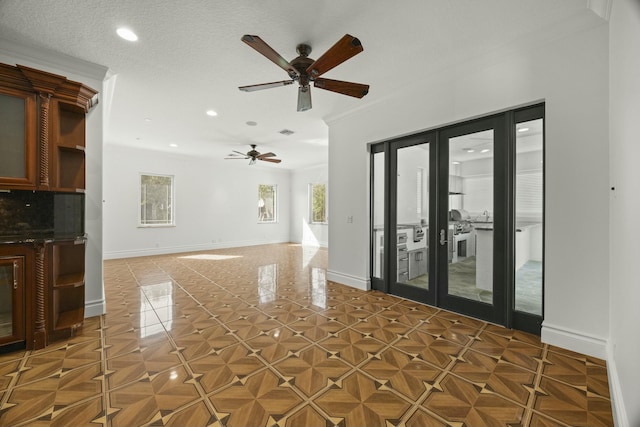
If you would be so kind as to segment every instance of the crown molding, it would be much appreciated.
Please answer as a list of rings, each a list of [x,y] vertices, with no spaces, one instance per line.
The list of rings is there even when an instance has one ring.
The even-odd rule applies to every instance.
[[[602,18],[607,21],[609,21],[611,13],[612,3],[613,0],[587,0],[587,8],[591,9],[595,13]]]
[[[17,42],[4,39],[0,39],[0,53],[17,59],[16,62],[29,62],[51,67],[62,71],[65,73],[72,73],[100,81],[104,80],[109,70],[108,67],[97,64],[61,53]]]

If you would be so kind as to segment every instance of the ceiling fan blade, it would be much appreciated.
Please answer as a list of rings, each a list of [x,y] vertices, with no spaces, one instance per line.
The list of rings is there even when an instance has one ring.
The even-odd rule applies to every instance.
[[[249,157],[245,154],[247,153],[242,153],[238,151],[234,150],[232,150],[232,153],[235,153],[240,155],[246,158],[247,158]]]
[[[302,111],[306,111],[312,108],[311,95],[310,88],[307,84],[307,86],[300,86],[299,89],[298,100],[297,111],[301,112]]]
[[[321,78],[314,80],[314,85],[315,87],[342,94],[358,98],[364,97],[369,92],[369,85],[357,83],[328,79]]]
[[[293,80],[287,80],[285,81],[275,82],[259,84],[243,86],[239,87],[239,90],[249,92],[266,89],[283,86],[289,85],[293,83]]]
[[[307,74],[312,78],[318,77],[323,74],[352,57],[363,51],[363,48],[360,40],[348,34],[342,37],[342,38],[306,69]]]
[[[227,157],[224,159],[232,159],[245,160],[248,158],[246,157]]]
[[[280,163],[281,161],[280,159],[268,158],[258,158],[259,160],[269,162],[276,163]]]
[[[266,157],[275,157],[276,155],[275,153],[269,152],[267,153],[261,154],[257,156],[258,159],[262,159]]]
[[[281,68],[285,70],[291,78],[298,76],[299,72],[292,66],[285,59],[258,36],[254,35],[244,35],[241,40]]]

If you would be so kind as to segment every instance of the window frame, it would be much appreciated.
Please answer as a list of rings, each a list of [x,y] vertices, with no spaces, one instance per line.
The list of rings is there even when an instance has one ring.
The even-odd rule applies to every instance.
[[[278,222],[278,193],[277,184],[258,184],[258,216],[257,220],[258,224],[272,224]],[[268,220],[261,219],[261,214],[260,209],[263,207],[259,205],[261,200],[262,200],[261,195],[261,186],[271,187],[273,192],[273,218]]]
[[[328,208],[327,187],[327,183],[308,183],[308,212],[309,224],[328,225]],[[314,187],[323,185],[324,189],[324,221],[315,221],[314,218],[313,206],[314,204]]]
[[[153,173],[139,172],[139,190],[138,199],[139,203],[138,214],[138,228],[151,228],[174,227],[176,226],[175,208],[175,175]],[[143,222],[142,214],[143,210],[143,177],[155,177],[170,178],[170,209],[169,214],[170,222],[158,223],[149,223]]]

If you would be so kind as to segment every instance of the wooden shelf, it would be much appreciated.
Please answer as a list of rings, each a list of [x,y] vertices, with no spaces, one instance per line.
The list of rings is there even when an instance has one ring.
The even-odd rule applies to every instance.
[[[54,185],[55,189],[71,191],[84,190],[86,185],[85,182],[85,156],[84,147],[79,148],[63,146],[57,146],[57,171],[56,175],[57,181]]]
[[[53,329],[58,330],[72,327],[83,322],[84,316],[84,286],[74,287],[53,288]]]
[[[59,108],[58,115],[58,137],[56,143],[61,146],[72,147],[81,146],[85,146],[85,115],[84,111],[78,111],[73,109],[66,104],[62,103],[58,103]]]
[[[84,285],[84,272],[75,273],[60,275],[56,277],[54,284],[55,287],[63,287],[67,286],[74,287]]]

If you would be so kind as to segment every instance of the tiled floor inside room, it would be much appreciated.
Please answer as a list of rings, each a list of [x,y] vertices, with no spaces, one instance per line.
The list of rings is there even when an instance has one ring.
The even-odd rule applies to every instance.
[[[0,426],[304,426],[413,426],[596,426],[613,425],[605,361],[542,344],[537,337],[380,293],[363,291],[326,281],[327,250],[281,244],[193,253],[105,261],[105,288],[107,315],[87,319],[74,338],[54,343],[42,350],[0,354]]]

